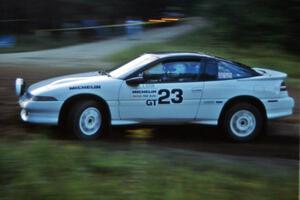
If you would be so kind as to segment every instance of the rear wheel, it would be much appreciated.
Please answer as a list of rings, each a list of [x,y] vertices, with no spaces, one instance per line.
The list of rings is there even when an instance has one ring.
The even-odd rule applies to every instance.
[[[259,109],[252,105],[247,103],[240,103],[242,104],[237,104],[233,106],[226,112],[223,127],[226,132],[227,136],[234,141],[245,142],[252,140],[258,136],[262,131],[264,122],[264,119],[262,114]]]
[[[90,140],[96,139],[103,135],[107,130],[108,126],[107,113],[106,115],[105,110],[98,102],[92,101],[83,101],[85,102],[81,102],[75,103],[68,116],[68,127],[70,131],[76,135],[79,139]]]

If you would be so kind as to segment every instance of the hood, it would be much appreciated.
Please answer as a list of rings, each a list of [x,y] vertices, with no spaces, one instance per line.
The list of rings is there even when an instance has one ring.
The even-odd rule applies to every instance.
[[[62,85],[69,85],[76,84],[93,82],[98,81],[109,78],[109,77],[105,75],[101,75],[99,72],[95,71],[96,72],[91,72],[75,74],[57,77],[41,81],[36,83],[32,85],[28,88],[28,91],[31,92],[40,88],[48,87],[48,89],[50,88],[54,88],[58,87]]]

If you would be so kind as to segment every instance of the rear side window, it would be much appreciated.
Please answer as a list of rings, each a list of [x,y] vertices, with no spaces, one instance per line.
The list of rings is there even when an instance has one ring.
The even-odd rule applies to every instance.
[[[247,67],[241,66],[240,65],[225,61],[219,60],[212,60],[212,59],[207,61],[206,68],[206,79],[209,80],[221,80],[234,79],[250,77],[254,76],[254,73],[252,69]]]

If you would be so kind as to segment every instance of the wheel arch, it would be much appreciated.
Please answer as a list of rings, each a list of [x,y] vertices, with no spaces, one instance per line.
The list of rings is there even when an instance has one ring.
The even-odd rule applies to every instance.
[[[59,125],[63,125],[63,123],[66,119],[67,118],[67,114],[71,108],[73,104],[79,101],[88,100],[94,100],[103,106],[107,115],[109,123],[111,122],[111,113],[108,105],[106,101],[102,98],[101,97],[94,94],[78,94],[70,97],[66,100],[65,101],[62,106],[59,113],[59,121],[58,119]]]
[[[234,105],[238,104],[239,103],[248,103],[256,107],[260,110],[263,115],[265,121],[267,118],[267,114],[266,109],[262,101],[256,97],[252,96],[244,95],[242,96],[237,96],[230,99],[226,102],[222,109],[218,120],[218,124],[221,125],[224,120],[226,112]]]

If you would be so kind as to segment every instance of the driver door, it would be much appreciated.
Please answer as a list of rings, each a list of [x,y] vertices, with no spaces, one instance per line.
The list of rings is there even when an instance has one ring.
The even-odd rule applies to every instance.
[[[125,80],[120,88],[119,103],[119,110],[121,119],[126,120],[160,121],[163,120],[191,120],[195,119],[201,99],[204,83],[199,79],[203,69],[202,61],[198,60],[196,61],[178,61],[162,62],[149,67],[134,76],[144,76],[144,84],[128,85]]]

